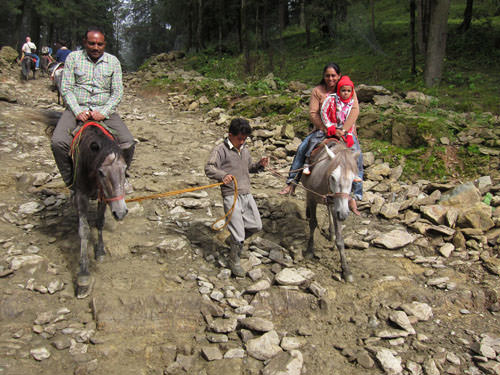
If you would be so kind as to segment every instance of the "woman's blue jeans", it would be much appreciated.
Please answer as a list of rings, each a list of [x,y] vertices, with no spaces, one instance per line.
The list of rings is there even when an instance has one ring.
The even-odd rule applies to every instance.
[[[303,167],[310,140],[320,137],[324,137],[324,133],[321,131],[314,131],[305,138],[298,147],[292,163],[286,183],[289,184],[298,184],[302,174],[302,170],[298,171],[296,170]],[[358,171],[358,175],[361,180],[363,180],[364,173],[363,162],[363,158],[359,142],[356,136],[353,135],[354,144],[351,149],[361,152],[357,161]],[[362,200],[363,194],[363,186],[362,182],[353,182],[352,190],[354,198],[357,200]]]
[[[363,161],[363,157],[358,139],[354,134],[353,136],[354,144],[352,147],[353,150],[361,152],[357,161],[358,171],[358,175],[361,180],[363,180],[364,172]],[[363,194],[363,183],[361,182],[353,182],[352,189],[355,200],[362,200]]]
[[[25,56],[31,56],[35,58],[36,60],[35,64],[36,68],[39,68],[40,60],[39,56],[37,54],[31,53],[25,53]]]
[[[305,156],[308,148],[309,140],[315,135],[315,131],[306,136],[303,140],[298,147],[291,166],[289,174],[287,180],[287,185],[292,183],[297,184],[300,180],[302,174],[302,170],[296,171],[298,169],[302,168],[304,164],[305,160]]]

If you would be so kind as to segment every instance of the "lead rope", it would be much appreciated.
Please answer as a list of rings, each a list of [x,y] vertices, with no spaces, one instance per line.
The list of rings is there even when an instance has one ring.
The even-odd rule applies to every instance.
[[[224,184],[224,182],[221,182],[192,188],[189,188],[173,191],[155,194],[152,195],[126,199],[125,202],[137,202],[150,199],[153,199],[171,196],[189,192],[197,191],[219,186]],[[218,219],[212,224],[211,228],[215,231],[220,231],[224,229],[228,224],[231,219],[238,196],[238,190],[237,181],[236,177],[232,176],[234,184],[234,196],[233,203],[231,207],[224,216]],[[225,221],[224,225],[220,228],[216,228],[216,224],[224,219]]]

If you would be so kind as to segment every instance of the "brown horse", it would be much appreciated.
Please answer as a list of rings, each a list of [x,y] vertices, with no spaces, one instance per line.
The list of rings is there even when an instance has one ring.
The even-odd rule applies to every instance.
[[[108,131],[96,122],[87,122],[76,134],[71,147],[74,174],[72,187],[73,193],[73,202],[76,208],[79,219],[79,235],[81,240],[80,249],[80,268],[77,278],[76,286],[77,298],[85,298],[90,292],[93,281],[89,272],[88,245],[90,230],[88,220],[89,200],[98,198],[98,202],[96,226],[98,230],[98,241],[95,247],[94,256],[97,261],[103,260],[105,254],[102,230],[104,225],[106,205],[109,205],[113,216],[116,220],[122,220],[128,212],[125,200],[125,193],[124,188],[126,164],[120,148]]]
[[[330,241],[333,241],[333,225],[335,228],[335,242],[340,254],[343,278],[347,281],[352,283],[353,277],[349,268],[345,254],[344,241],[342,234],[340,222],[345,220],[349,214],[348,202],[353,181],[358,174],[358,170],[356,161],[360,154],[360,151],[354,152],[342,144],[338,144],[332,149],[328,148],[325,144],[324,149],[314,155],[311,161],[314,165],[311,174],[306,176],[302,176],[302,183],[307,190],[306,199],[307,204],[306,211],[309,222],[310,233],[307,250],[305,256],[314,256],[314,231],[318,224],[316,214],[317,204],[326,204],[328,209],[329,217],[329,227]]]

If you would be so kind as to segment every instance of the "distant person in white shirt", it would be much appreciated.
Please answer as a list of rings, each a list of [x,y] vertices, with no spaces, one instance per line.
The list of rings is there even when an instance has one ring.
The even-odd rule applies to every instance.
[[[36,51],[37,49],[36,45],[32,42],[30,36],[26,36],[26,43],[23,44],[22,49],[23,56],[22,56],[21,60],[26,56],[31,56],[35,58],[36,60],[36,69],[39,69],[39,65],[40,59],[38,55],[36,55]]]

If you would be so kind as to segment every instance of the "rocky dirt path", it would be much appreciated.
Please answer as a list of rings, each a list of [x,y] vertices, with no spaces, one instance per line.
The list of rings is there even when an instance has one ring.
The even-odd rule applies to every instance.
[[[96,282],[90,298],[76,300],[73,285],[77,268],[79,244],[76,217],[52,158],[42,112],[60,109],[48,87],[49,79],[38,79],[19,86],[17,81],[4,79],[4,84],[15,90],[16,103],[0,102],[0,309],[0,374],[270,374],[500,374],[500,328],[494,303],[498,303],[499,277],[485,272],[476,251],[455,251],[451,257],[438,256],[427,241],[414,241],[393,251],[373,246],[369,238],[398,229],[402,235],[410,235],[402,224],[377,218],[364,209],[362,218],[349,217],[343,230],[352,243],[367,243],[347,252],[355,277],[354,284],[345,284],[339,276],[338,256],[324,236],[317,235],[319,260],[303,261],[299,255],[307,240],[303,193],[294,198],[283,198],[275,194],[283,182],[267,172],[254,176],[253,191],[263,216],[264,230],[250,242],[250,256],[243,262],[248,274],[244,279],[233,279],[225,266],[223,236],[214,234],[209,227],[223,212],[218,188],[179,196],[129,204],[129,215],[119,224],[107,216],[105,240],[108,257],[102,264],[90,263]],[[139,142],[130,177],[137,196],[209,184],[202,170],[210,149],[225,133],[226,128],[213,125],[197,112],[182,112],[174,109],[178,93],[152,95],[129,87],[119,110]],[[267,153],[257,139],[251,146],[255,159]],[[326,210],[320,210],[320,222],[326,227]]]

